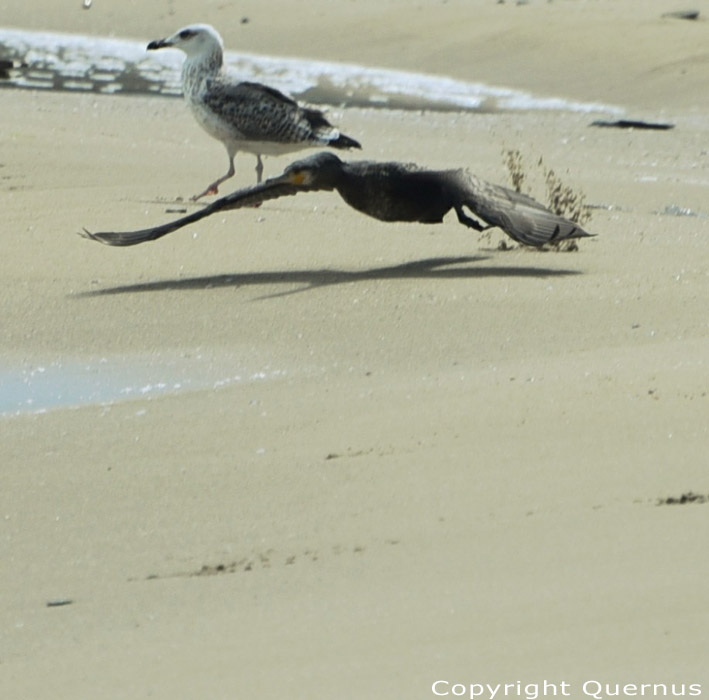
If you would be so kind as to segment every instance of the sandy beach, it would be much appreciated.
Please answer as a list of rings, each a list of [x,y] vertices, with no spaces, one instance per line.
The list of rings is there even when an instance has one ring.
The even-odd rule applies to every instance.
[[[222,146],[199,129],[182,101],[162,97],[0,89],[1,378],[60,369],[122,371],[138,388],[125,399],[0,416],[1,522],[0,698],[166,698],[363,699],[469,697],[471,684],[511,684],[506,697],[531,697],[533,683],[568,683],[569,697],[590,697],[593,685],[659,684],[709,693],[706,541],[709,493],[709,96],[708,23],[661,17],[689,6],[672,0],[533,0],[523,5],[492,0],[301,2],[108,1],[62,3],[33,0],[32,11],[0,2],[3,27],[141,39],[160,38],[191,22],[211,22],[233,50],[417,71],[620,108],[624,118],[673,123],[669,131],[592,128],[596,114],[569,111],[429,112],[332,107],[331,118],[365,147],[352,158],[411,161],[437,168],[466,166],[485,180],[510,186],[502,151],[520,150],[533,196],[545,199],[541,159],[592,205],[591,233],[575,253],[499,248],[504,233],[469,231],[450,214],[442,225],[386,224],[359,215],[332,193],[306,194],[212,217],[154,243],[123,249],[98,245],[77,235],[80,230],[135,229],[162,223],[227,166]],[[253,157],[241,153],[225,193],[253,182]],[[140,392],[154,371],[176,390]],[[266,176],[278,174],[293,157],[265,159]],[[619,694],[662,697],[661,688]]]

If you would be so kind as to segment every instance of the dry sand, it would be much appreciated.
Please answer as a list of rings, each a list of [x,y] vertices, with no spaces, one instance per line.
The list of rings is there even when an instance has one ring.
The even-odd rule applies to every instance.
[[[190,21],[212,22],[231,48],[415,69],[625,107],[630,118],[667,118],[678,126],[668,133],[590,129],[588,114],[424,114],[345,110],[336,119],[347,133],[363,140],[365,157],[411,160],[437,167],[468,166],[485,179],[505,183],[502,148],[518,148],[525,156],[536,195],[543,198],[538,156],[600,206],[588,228],[599,235],[570,254],[495,249],[502,236],[472,234],[451,218],[441,226],[385,225],[353,213],[334,194],[310,195],[214,217],[153,244],[122,250],[96,245],[74,235],[81,228],[135,228],[168,220],[163,201],[195,192],[224,168],[223,148],[200,131],[181,103],[170,99],[0,91],[2,350],[6,367],[133,358],[201,358],[224,374],[265,372],[270,378],[165,397],[2,418],[0,698],[433,698],[433,683],[568,682],[574,697],[583,697],[582,682],[700,684],[707,695],[707,504],[656,506],[657,498],[709,492],[709,281],[707,23],[660,19],[683,2],[590,0],[496,4],[493,0],[316,2],[120,2],[97,0],[89,12],[76,3],[34,0],[32,12],[0,3],[3,25],[155,39]],[[253,179],[252,158],[239,155],[234,188]],[[659,215],[670,204],[704,213],[701,217]],[[267,159],[266,174],[278,173],[287,159]]]

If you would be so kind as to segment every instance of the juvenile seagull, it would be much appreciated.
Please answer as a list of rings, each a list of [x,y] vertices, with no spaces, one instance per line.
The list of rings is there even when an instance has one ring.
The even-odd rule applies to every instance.
[[[187,54],[182,69],[182,86],[184,95],[199,125],[210,135],[224,143],[229,159],[229,168],[226,174],[216,180],[192,200],[208,194],[218,194],[218,185],[235,175],[234,158],[238,150],[254,153],[257,159],[256,171],[257,183],[261,183],[263,170],[262,155],[278,155],[310,147],[329,146],[341,149],[362,148],[357,141],[340,133],[325,117],[321,111],[300,106],[293,99],[270,87],[255,82],[240,82],[223,69],[223,41],[213,26],[198,23],[181,29],[171,37],[150,42],[146,49],[177,48]]]
[[[365,161],[345,163],[332,153],[322,152],[288,165],[282,175],[218,199],[204,208],[167,224],[137,231],[92,233],[84,230],[84,236],[112,246],[129,246],[156,239],[219,211],[258,205],[267,200],[309,191],[336,190],[348,205],[363,213],[380,220],[431,223],[440,223],[447,212],[454,209],[461,224],[479,231],[497,226],[518,243],[537,247],[567,239],[591,236],[577,224],[553,213],[530,197],[481,180],[465,169],[435,171],[421,168],[414,164]],[[488,226],[483,225],[465,214],[464,206]]]

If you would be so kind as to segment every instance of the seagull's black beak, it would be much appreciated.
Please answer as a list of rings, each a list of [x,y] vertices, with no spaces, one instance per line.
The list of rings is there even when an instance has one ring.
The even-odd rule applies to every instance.
[[[154,40],[150,42],[147,46],[147,50],[155,50],[163,48],[170,48],[173,44],[167,39],[157,39],[159,40]]]

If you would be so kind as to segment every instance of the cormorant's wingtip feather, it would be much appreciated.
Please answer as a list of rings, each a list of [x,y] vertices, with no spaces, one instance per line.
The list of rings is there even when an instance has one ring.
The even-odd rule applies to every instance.
[[[101,238],[100,235],[94,234],[84,227],[82,227],[82,230],[77,232],[77,236],[78,235],[85,239],[90,240],[96,241],[102,243],[106,243],[106,241]]]
[[[82,237],[109,246],[114,247],[118,246],[122,247],[135,245],[151,239],[145,236],[146,231],[128,232],[101,232],[93,233],[84,228],[83,230],[77,233]]]

